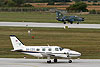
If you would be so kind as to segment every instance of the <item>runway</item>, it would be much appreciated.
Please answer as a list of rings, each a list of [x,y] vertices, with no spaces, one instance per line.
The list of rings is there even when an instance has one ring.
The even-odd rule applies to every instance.
[[[63,59],[58,59],[58,63],[54,63],[52,60],[52,63],[46,63],[47,59],[24,59],[18,58],[20,59],[16,58],[0,58],[0,67],[99,67],[100,65],[100,59],[75,59],[74,58],[73,63],[68,63],[67,61],[69,60]]]
[[[0,22],[0,26],[8,26],[21,27],[53,27],[60,28],[64,28],[64,24],[60,23],[43,23],[31,22]]]
[[[68,26],[68,28],[87,28],[100,29],[100,24],[70,24],[56,23],[44,23],[30,22],[0,22],[0,26],[8,26],[21,27],[47,27],[60,28],[65,28],[63,27]]]

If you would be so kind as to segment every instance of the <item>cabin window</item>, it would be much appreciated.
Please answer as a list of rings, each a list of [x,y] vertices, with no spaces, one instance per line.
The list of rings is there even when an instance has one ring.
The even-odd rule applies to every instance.
[[[55,48],[55,51],[59,51],[59,49],[57,48]]]
[[[35,48],[32,48],[32,51],[35,51]]]
[[[49,48],[48,51],[51,51],[51,48]]]
[[[59,48],[61,52],[64,48]]]
[[[37,47],[36,51],[40,51],[39,47],[38,49]]]
[[[43,48],[42,51],[45,51],[45,48]]]

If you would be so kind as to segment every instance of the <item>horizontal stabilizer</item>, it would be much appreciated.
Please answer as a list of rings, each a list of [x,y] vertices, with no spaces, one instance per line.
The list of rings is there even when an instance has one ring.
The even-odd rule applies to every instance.
[[[18,51],[22,51],[22,49],[18,49],[20,50],[10,50],[13,52]]]

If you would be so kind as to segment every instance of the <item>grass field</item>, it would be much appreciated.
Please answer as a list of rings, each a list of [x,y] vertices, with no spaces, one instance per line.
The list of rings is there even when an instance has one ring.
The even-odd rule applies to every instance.
[[[44,22],[49,23],[47,22],[55,23],[59,22],[56,20],[56,13],[42,12],[0,12],[0,21],[12,21],[19,22],[17,21],[21,22],[25,21],[23,22]],[[86,18],[84,19],[86,20],[82,23],[89,24],[100,24],[100,17],[99,19],[100,15],[98,14],[93,14],[95,15],[91,14],[87,14],[89,15],[78,15],[78,16]]]
[[[22,58],[23,56],[27,56],[29,58],[35,58],[35,57],[27,55],[21,54],[22,53],[13,52],[9,51],[13,49],[10,41],[9,35],[16,35],[24,44],[28,46],[28,45],[33,46],[39,46],[43,45],[46,46],[47,44],[55,46],[60,46],[64,48],[68,48],[74,50],[75,50],[82,53],[81,59],[82,58],[90,58],[94,59],[94,58],[98,59],[99,58],[100,60],[100,29],[69,29],[65,30],[60,28],[30,28],[18,27],[20,28],[16,27],[0,27],[0,58],[8,57],[9,58]],[[31,31],[31,36],[30,36],[28,36],[27,31],[31,29],[34,29]],[[33,36],[35,36],[35,39],[33,39],[30,37]]]

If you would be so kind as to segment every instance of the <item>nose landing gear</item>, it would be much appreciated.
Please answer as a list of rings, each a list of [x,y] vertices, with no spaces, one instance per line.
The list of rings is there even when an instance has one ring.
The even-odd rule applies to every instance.
[[[68,63],[72,63],[72,60],[69,60]]]
[[[54,62],[57,63],[57,59],[54,59]]]

